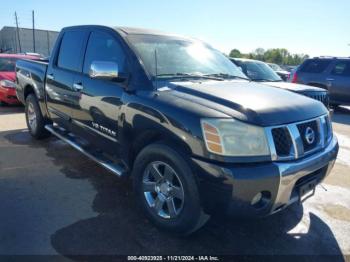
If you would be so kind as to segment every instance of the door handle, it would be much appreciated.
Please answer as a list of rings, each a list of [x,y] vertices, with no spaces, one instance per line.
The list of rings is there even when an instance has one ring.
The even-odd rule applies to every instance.
[[[332,78],[327,78],[326,81],[334,81],[334,79]]]
[[[53,80],[54,80],[54,76],[51,72],[51,74],[48,74],[47,77],[48,79]]]
[[[83,87],[82,83],[74,83],[73,86],[75,90],[80,91],[84,88]]]

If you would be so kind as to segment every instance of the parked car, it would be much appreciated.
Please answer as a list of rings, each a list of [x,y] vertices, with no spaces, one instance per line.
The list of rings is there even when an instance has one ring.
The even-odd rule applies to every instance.
[[[334,106],[343,105],[350,105],[350,58],[330,57],[317,57],[305,60],[298,68],[293,75],[290,80],[293,83],[299,83],[322,88],[328,90],[330,99],[330,104]]]
[[[287,81],[287,80],[289,76],[290,72],[285,70],[286,69],[282,69],[279,65],[272,63],[267,63],[268,66],[274,70],[272,71],[274,71],[284,80],[282,81]]]
[[[15,67],[17,59],[36,59],[37,57],[25,55],[11,54],[0,54],[0,103],[5,104],[18,104],[20,103],[16,96],[15,83]]]
[[[298,201],[310,196],[315,191],[315,186],[327,176],[332,168],[338,153],[337,139],[333,134],[327,109],[319,102],[291,92],[249,81],[239,69],[220,52],[199,40],[144,29],[126,28],[112,28],[101,26],[79,26],[62,29],[48,63],[24,60],[17,62],[17,95],[26,106],[25,113],[29,132],[35,138],[40,139],[52,133],[118,176],[130,176],[133,180],[136,199],[149,219],[160,228],[179,234],[189,234],[203,225],[211,214],[220,212],[243,216],[264,216],[275,213]]]
[[[257,60],[245,59],[234,58],[230,58],[231,61],[241,68],[244,73],[252,80],[256,82],[283,89],[291,91],[299,94],[304,95],[319,101],[323,103],[329,109],[329,98],[327,90],[315,87],[299,84],[294,84],[285,82],[265,63]]]

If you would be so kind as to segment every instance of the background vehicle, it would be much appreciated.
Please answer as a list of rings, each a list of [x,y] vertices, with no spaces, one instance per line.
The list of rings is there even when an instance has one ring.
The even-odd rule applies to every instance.
[[[290,79],[291,83],[299,83],[322,88],[328,90],[330,99],[330,103],[334,106],[343,105],[350,105],[350,58],[322,57],[318,57],[305,60],[303,64],[301,64]]]
[[[281,78],[283,81],[287,81],[287,80],[289,76],[290,72],[283,69],[278,65],[273,63],[267,63],[267,65],[273,69]]]
[[[27,105],[25,110],[28,128],[33,137],[40,138],[52,133],[118,176],[132,176],[136,198],[144,212],[155,225],[170,232],[189,234],[204,224],[211,213],[220,211],[237,215],[263,216],[277,212],[304,197],[330,172],[338,152],[337,138],[333,136],[327,109],[317,101],[283,90],[251,82],[235,65],[220,52],[200,41],[150,30],[131,28],[112,28],[100,26],[77,26],[63,29],[56,43],[49,62],[18,61],[16,69],[17,75],[17,95]]]
[[[37,59],[37,56],[22,55],[14,54],[0,54],[0,103],[5,104],[20,104],[16,96],[15,83],[15,67],[17,59]]]
[[[271,86],[288,90],[299,94],[304,95],[319,101],[323,103],[328,109],[329,106],[329,98],[328,93],[325,89],[298,84],[294,84],[283,82],[281,78],[265,63],[257,60],[245,59],[230,58],[231,61],[241,68],[244,73],[251,79],[254,81]]]

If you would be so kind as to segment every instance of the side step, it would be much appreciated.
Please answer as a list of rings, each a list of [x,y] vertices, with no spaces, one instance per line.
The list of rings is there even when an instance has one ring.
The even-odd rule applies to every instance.
[[[45,125],[45,129],[65,142],[88,157],[92,160],[99,164],[114,174],[121,177],[121,176],[125,176],[126,173],[124,168],[120,165],[109,159],[104,156],[99,152],[94,151],[90,149],[79,144],[78,140],[79,139],[70,133],[68,133],[65,129],[52,125]]]

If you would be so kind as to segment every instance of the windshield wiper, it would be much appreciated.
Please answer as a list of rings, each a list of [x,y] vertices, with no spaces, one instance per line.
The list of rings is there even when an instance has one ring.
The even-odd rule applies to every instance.
[[[224,73],[215,73],[213,74],[207,74],[204,76],[213,77],[219,77],[223,79],[241,79],[251,81],[249,78],[237,76],[236,75],[232,75]]]
[[[156,77],[160,77],[175,78],[194,78],[205,79],[218,80],[222,81],[223,79],[220,77],[212,75],[213,76],[209,75],[194,74],[186,73],[166,73],[164,74],[160,74],[156,75]]]

